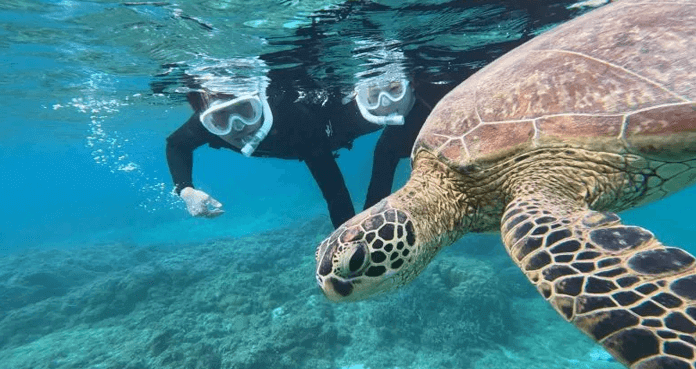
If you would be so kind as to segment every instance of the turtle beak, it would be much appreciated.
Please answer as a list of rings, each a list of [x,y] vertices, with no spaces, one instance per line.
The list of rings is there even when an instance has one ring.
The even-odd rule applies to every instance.
[[[335,302],[339,302],[351,300],[349,297],[353,290],[353,283],[349,281],[344,281],[338,278],[331,276],[333,277],[326,278],[322,280],[318,280],[319,287],[321,288],[325,296],[330,300]]]

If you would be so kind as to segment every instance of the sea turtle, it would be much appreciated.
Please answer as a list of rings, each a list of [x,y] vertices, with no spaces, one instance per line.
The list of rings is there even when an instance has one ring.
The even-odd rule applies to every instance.
[[[604,346],[619,361],[632,369],[667,368],[696,368],[696,258],[679,248],[664,246],[645,228],[622,224],[617,212],[656,200],[696,182],[696,2],[690,0],[660,1],[623,0],[601,7],[541,35],[501,57],[463,82],[437,104],[418,136],[412,152],[412,174],[403,188],[340,226],[316,251],[318,284],[331,301],[358,300],[412,281],[439,251],[468,232],[499,231],[509,255],[548,302],[566,319]]]

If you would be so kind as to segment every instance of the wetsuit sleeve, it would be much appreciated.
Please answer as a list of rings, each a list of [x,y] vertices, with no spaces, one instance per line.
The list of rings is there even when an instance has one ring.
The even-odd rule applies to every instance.
[[[317,183],[327,204],[332,224],[336,228],[356,214],[347,188],[342,174],[333,154],[327,147],[323,149],[316,149],[303,158],[313,177]]]
[[[168,165],[175,187],[175,191],[178,195],[183,188],[188,187],[193,187],[192,178],[193,156],[193,151],[197,148],[209,142],[209,133],[201,124],[196,113],[184,124],[175,131],[167,138],[166,151],[166,156]]]

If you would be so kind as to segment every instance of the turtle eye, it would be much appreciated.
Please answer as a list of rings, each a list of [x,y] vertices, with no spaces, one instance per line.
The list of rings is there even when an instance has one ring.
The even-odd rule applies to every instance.
[[[349,261],[349,268],[350,272],[354,273],[361,269],[364,265],[366,260],[366,252],[364,244],[360,243],[356,247],[354,252]]]

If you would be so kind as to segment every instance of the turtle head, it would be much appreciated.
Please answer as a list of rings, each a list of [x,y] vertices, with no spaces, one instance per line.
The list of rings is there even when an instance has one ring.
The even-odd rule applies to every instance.
[[[411,281],[427,264],[419,254],[419,248],[413,221],[406,212],[391,207],[386,199],[357,215],[342,225],[320,244],[316,253],[317,268],[316,273],[317,282],[327,297],[334,301],[351,301],[363,299],[373,295],[393,289]]]

